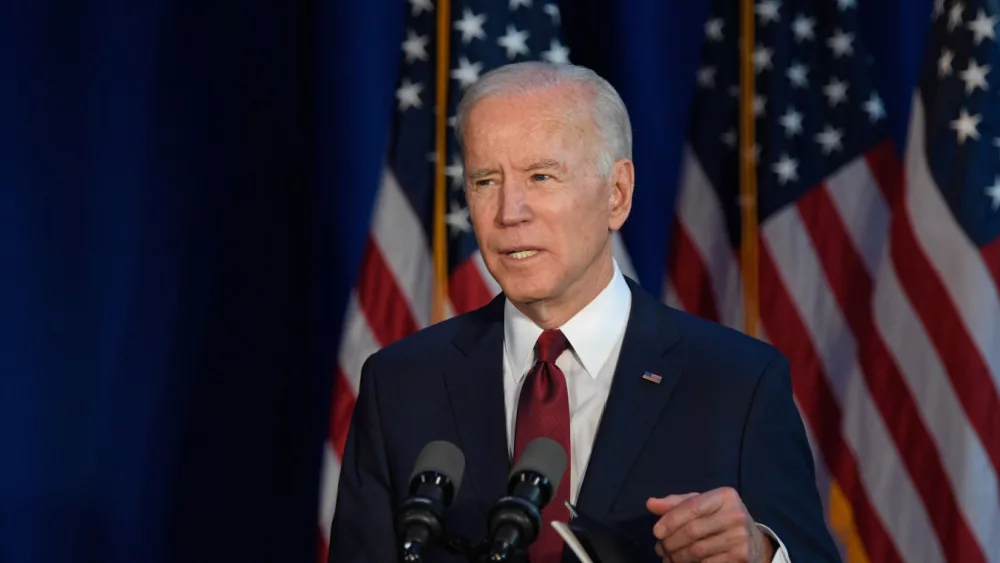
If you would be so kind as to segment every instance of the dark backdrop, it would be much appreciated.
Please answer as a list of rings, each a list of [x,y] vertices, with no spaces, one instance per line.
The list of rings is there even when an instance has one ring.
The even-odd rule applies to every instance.
[[[405,0],[265,2],[261,0],[15,0],[0,4],[0,563],[222,561],[314,561],[318,463],[340,320],[363,245],[391,114]],[[644,243],[633,258],[644,286],[659,289],[687,104],[706,5],[685,0],[573,0],[563,4],[564,25],[574,60],[597,68],[620,88],[636,120],[636,161],[643,183],[625,238]],[[860,3],[889,110],[901,140],[931,1],[884,0]]]

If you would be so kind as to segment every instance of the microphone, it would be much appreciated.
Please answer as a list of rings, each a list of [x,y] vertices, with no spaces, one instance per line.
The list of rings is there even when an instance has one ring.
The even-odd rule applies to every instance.
[[[556,441],[542,437],[533,440],[527,444],[519,460],[509,474],[508,495],[497,501],[490,513],[489,521],[490,539],[490,551],[486,560],[492,562],[520,561],[523,557],[523,552],[539,535],[541,524],[541,511],[549,502],[557,490],[567,466],[567,454]]]
[[[397,515],[397,532],[400,542],[401,560],[410,563],[423,562],[425,554],[439,544],[443,533],[443,513],[458,494],[465,467],[465,456],[458,447],[448,441],[434,441],[427,444],[421,451],[416,460],[410,477],[409,496],[400,506]]]

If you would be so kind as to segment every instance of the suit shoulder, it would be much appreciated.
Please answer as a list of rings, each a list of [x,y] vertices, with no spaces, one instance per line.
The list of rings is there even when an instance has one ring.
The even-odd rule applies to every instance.
[[[742,373],[755,376],[760,374],[768,365],[776,361],[787,361],[783,354],[774,346],[735,329],[668,306],[670,316],[676,325],[682,336],[680,344],[695,357],[701,358],[706,362],[724,364],[729,373]]]
[[[405,367],[409,368],[438,363],[457,352],[455,341],[463,336],[479,333],[498,320],[502,321],[502,303],[497,298],[487,305],[426,327],[385,346],[373,354],[368,360],[379,366]]]
[[[441,353],[450,347],[453,339],[466,319],[467,313],[428,326],[391,343],[383,347],[371,355],[370,360],[380,365],[417,362],[425,361],[430,358],[439,357]]]

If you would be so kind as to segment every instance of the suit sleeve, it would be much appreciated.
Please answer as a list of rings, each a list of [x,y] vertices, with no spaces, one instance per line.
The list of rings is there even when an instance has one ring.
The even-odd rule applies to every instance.
[[[378,400],[374,361],[371,356],[363,366],[358,395],[349,430],[342,462],[335,513],[332,524],[328,563],[390,563],[396,561],[391,487]]]
[[[740,494],[753,520],[773,531],[785,547],[792,562],[828,562],[841,560],[825,522],[817,489],[812,455],[801,418],[793,399],[789,365],[784,355],[776,352],[758,380],[744,430],[740,476]]]

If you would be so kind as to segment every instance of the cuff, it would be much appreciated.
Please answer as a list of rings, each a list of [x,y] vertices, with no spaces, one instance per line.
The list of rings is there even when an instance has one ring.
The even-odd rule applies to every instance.
[[[778,536],[767,526],[757,523],[757,527],[767,536],[775,541],[778,545],[778,549],[776,549],[773,557],[770,563],[791,563],[791,561],[785,546]]]

